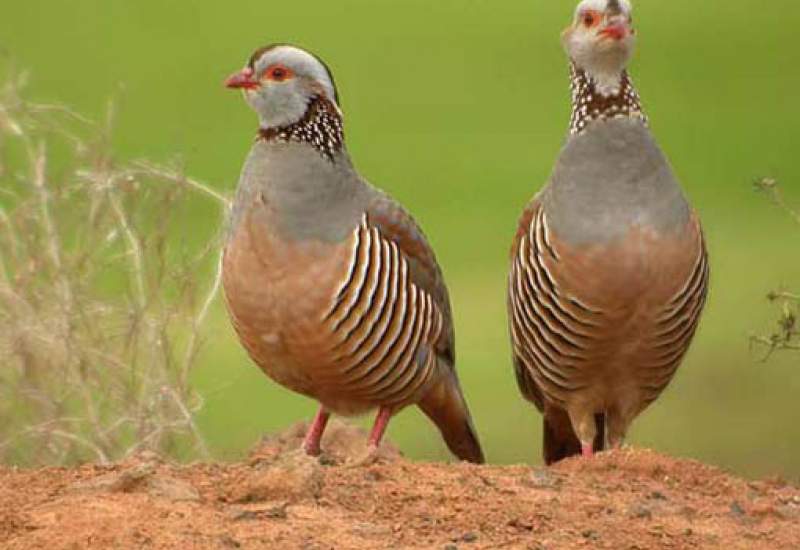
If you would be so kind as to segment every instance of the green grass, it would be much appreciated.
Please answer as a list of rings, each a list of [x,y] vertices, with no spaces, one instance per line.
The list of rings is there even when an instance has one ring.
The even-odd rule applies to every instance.
[[[188,173],[230,193],[254,132],[255,118],[238,96],[222,88],[223,78],[240,67],[253,48],[268,42],[287,41],[307,46],[325,58],[335,71],[347,118],[348,146],[363,174],[407,205],[426,229],[448,277],[456,313],[459,367],[490,460],[500,462],[539,461],[539,417],[518,396],[510,366],[504,300],[507,250],[520,209],[546,179],[562,141],[568,117],[566,66],[557,37],[572,15],[572,2],[460,0],[390,0],[189,2],[98,0],[9,2],[0,21],[0,50],[6,62],[32,71],[31,93],[36,100],[59,101],[98,118],[110,96],[120,100],[115,146],[124,156],[162,161],[180,157]],[[752,192],[750,181],[769,174],[783,182],[789,201],[800,202],[800,166],[795,159],[800,111],[795,105],[800,73],[794,69],[796,22],[800,20],[800,3],[780,0],[765,7],[753,0],[730,0],[723,8],[711,2],[643,0],[636,5],[639,48],[632,70],[656,134],[704,221],[713,264],[711,297],[696,343],[670,389],[635,425],[630,441],[675,454],[699,458],[751,475],[777,473],[800,478],[797,396],[800,392],[800,357],[785,355],[758,365],[748,349],[748,333],[765,328],[772,314],[762,296],[781,283],[800,288],[800,260],[796,254],[800,228]],[[208,399],[200,420],[219,456],[239,455],[261,434],[312,414],[313,404],[272,384],[246,360],[218,304],[197,383]],[[422,416],[409,410],[393,423],[390,435],[414,458],[445,458],[443,446]],[[207,211],[199,205],[195,219],[186,221],[186,238],[212,231]]]

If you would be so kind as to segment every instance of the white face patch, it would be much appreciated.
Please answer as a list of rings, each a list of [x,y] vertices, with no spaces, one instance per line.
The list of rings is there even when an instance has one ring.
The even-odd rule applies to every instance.
[[[332,106],[333,115],[341,119],[341,114],[333,78],[325,64],[311,53],[294,46],[282,44],[264,47],[256,52],[249,63],[259,84],[256,88],[244,89],[244,96],[248,104],[257,112],[261,129],[277,129],[296,124],[304,118],[312,104],[318,99],[322,99]],[[288,70],[290,77],[280,80],[265,78],[265,74],[272,66],[280,66]]]
[[[332,103],[337,103],[336,92],[332,78],[324,64],[311,53],[296,47],[288,45],[282,45],[269,50],[262,55],[256,62],[254,67],[256,74],[261,74],[265,69],[274,64],[282,64],[288,67],[297,75],[312,80],[321,86],[327,97]]]
[[[628,0],[584,0],[577,6],[575,22],[563,33],[563,43],[566,51],[572,61],[580,68],[588,72],[597,85],[597,92],[605,96],[611,96],[619,93],[621,76],[635,48],[635,35],[632,30],[621,39],[609,40],[603,38],[600,33],[604,26],[620,19],[630,19],[632,7]],[[583,21],[588,11],[596,11],[603,14],[603,22],[596,22],[592,26]],[[621,14],[614,10],[609,13],[615,1]]]

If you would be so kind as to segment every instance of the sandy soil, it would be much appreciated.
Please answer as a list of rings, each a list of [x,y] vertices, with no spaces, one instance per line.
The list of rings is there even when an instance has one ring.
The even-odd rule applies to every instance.
[[[594,548],[633,549],[668,548],[722,548],[731,549],[800,548],[800,489],[780,481],[746,481],[694,461],[678,460],[643,450],[626,450],[604,454],[590,461],[570,460],[548,470],[526,466],[482,467],[408,462],[389,445],[374,464],[355,466],[351,462],[363,452],[364,435],[354,428],[334,423],[324,441],[328,451],[317,461],[297,452],[303,428],[300,424],[277,437],[266,439],[244,463],[176,465],[145,455],[114,466],[88,465],[74,469],[50,468],[35,470],[0,468],[0,549],[164,548],[187,549],[356,549],[399,548],[440,550]]]

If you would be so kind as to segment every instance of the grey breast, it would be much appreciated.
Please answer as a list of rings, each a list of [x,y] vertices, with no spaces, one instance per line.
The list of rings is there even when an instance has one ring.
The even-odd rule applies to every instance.
[[[243,168],[229,226],[234,229],[251,208],[257,207],[262,214],[270,218],[263,221],[276,229],[283,238],[298,240],[315,239],[331,242],[338,242],[348,237],[359,222],[373,191],[356,173],[345,150],[339,153],[331,160],[324,157],[313,148],[303,144],[256,142],[252,148]]]
[[[560,238],[571,244],[582,245],[612,241],[624,237],[632,226],[651,227],[661,234],[684,229],[690,215],[689,206],[667,160],[647,128],[639,121],[624,119],[613,119],[595,123],[585,132],[570,139],[563,148],[548,185],[541,194],[541,199],[553,231]]]

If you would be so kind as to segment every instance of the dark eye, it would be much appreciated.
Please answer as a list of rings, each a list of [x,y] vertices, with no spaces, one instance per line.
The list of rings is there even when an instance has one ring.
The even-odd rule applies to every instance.
[[[582,21],[585,26],[589,28],[596,26],[602,19],[602,15],[598,12],[594,10],[589,10],[584,12],[581,16]]]
[[[264,76],[269,80],[280,82],[287,80],[293,76],[292,71],[288,68],[282,65],[275,65],[268,68]]]

